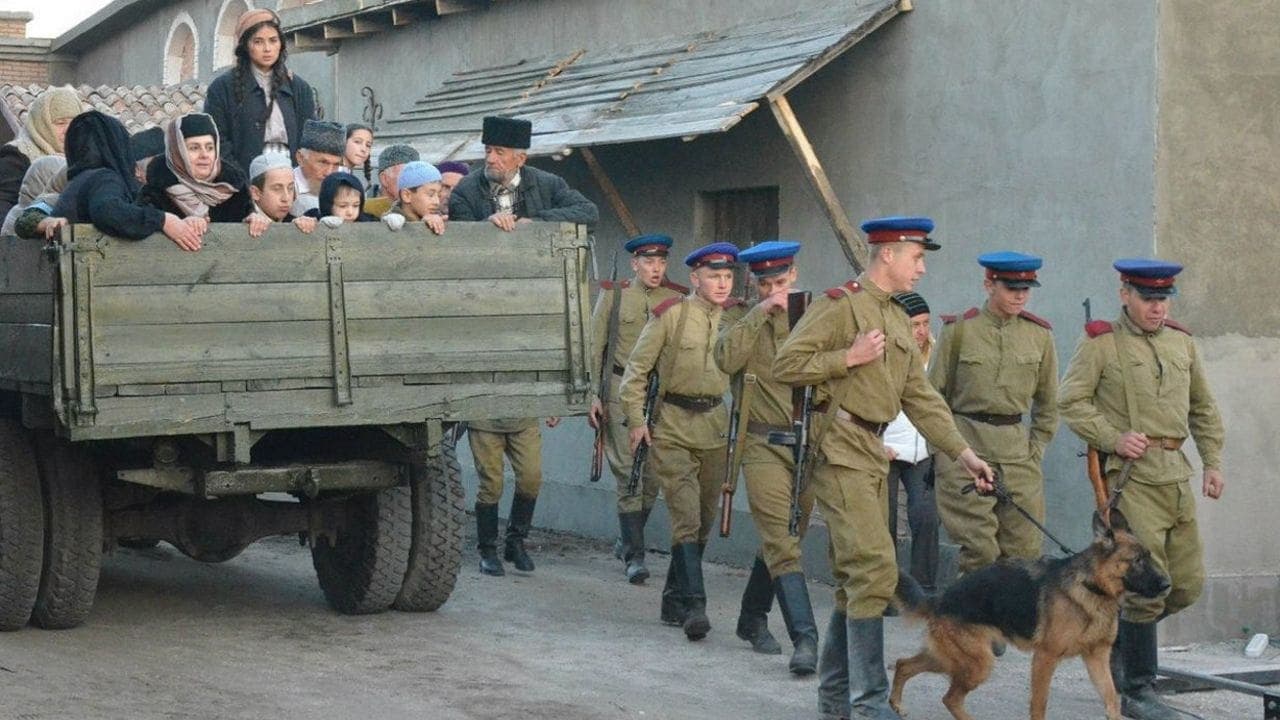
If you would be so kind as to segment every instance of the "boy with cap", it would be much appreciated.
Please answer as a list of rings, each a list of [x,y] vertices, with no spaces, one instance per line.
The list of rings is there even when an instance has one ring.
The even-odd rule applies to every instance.
[[[512,231],[520,220],[537,220],[594,225],[598,220],[598,210],[594,204],[556,175],[526,165],[527,151],[531,145],[532,124],[527,120],[501,116],[488,116],[483,119],[482,141],[485,147],[485,171],[469,174],[461,180],[451,194],[448,216],[455,221],[489,221],[505,231]]]
[[[1203,590],[1204,568],[1190,479],[1193,469],[1181,448],[1189,434],[1194,440],[1203,464],[1202,495],[1212,499],[1220,498],[1225,485],[1221,469],[1224,427],[1190,331],[1168,317],[1170,298],[1176,294],[1175,277],[1183,267],[1173,262],[1144,259],[1120,259],[1113,264],[1121,276],[1120,301],[1123,308],[1118,320],[1089,322],[1062,379],[1059,397],[1063,419],[1075,433],[1105,456],[1104,472],[1112,491],[1123,489],[1117,505],[1158,568],[1170,576],[1172,587],[1158,598],[1126,597],[1112,654],[1112,674],[1121,698],[1123,716],[1140,720],[1166,720],[1195,717],[1162,703],[1152,687],[1158,665],[1156,622],[1191,605]],[[1115,487],[1127,464],[1130,468],[1124,488]]]
[[[470,168],[467,164],[456,161],[444,161],[436,165],[442,176],[440,200],[441,204],[441,214],[448,219],[449,205],[452,192],[463,178],[470,174]]]
[[[899,582],[897,564],[887,522],[886,483],[889,463],[881,440],[885,427],[902,409],[934,447],[963,463],[984,493],[993,489],[991,468],[969,447],[956,428],[945,402],[927,381],[907,317],[891,296],[911,290],[925,271],[924,254],[940,246],[928,236],[934,222],[921,217],[889,217],[864,222],[871,258],[868,269],[857,278],[818,296],[780,348],[772,368],[775,379],[795,385],[816,385],[812,445],[819,460],[811,481],[829,530],[833,572],[837,581],[836,602],[819,661],[819,709],[824,717],[862,717],[897,720],[900,716],[887,705],[888,686],[883,655],[883,614]]]
[[[632,462],[629,438],[619,394],[619,386],[627,361],[643,327],[661,303],[688,294],[689,289],[667,280],[666,273],[672,238],[661,234],[648,234],[632,238],[623,246],[631,256],[632,279],[617,282],[603,280],[592,315],[593,349],[600,354],[593,361],[592,368],[606,368],[611,384],[607,408],[598,397],[593,398],[588,417],[589,425],[594,429],[605,423],[605,454],[617,485],[617,508],[621,541],[619,554],[624,561],[626,579],[633,584],[643,583],[650,575],[645,563],[644,527],[657,498],[659,486],[649,464],[636,494],[627,495]],[[615,337],[608,337],[612,317],[617,314]],[[612,358],[602,358],[607,348],[612,347]]]
[[[731,299],[737,246],[722,241],[699,248],[685,258],[695,292],[689,297],[669,299],[655,307],[653,317],[646,323],[628,359],[618,393],[629,430],[629,449],[633,452],[642,442],[649,444],[653,472],[661,484],[671,520],[672,552],[660,615],[664,623],[682,625],[688,640],[702,640],[710,630],[701,564],[703,550],[714,521],[718,493],[724,477],[727,417],[722,401],[730,379],[715,363],[713,353],[724,304]],[[649,373],[658,372],[659,401],[654,408],[656,419],[651,433],[643,412]]]
[[[294,172],[297,197],[292,207],[292,215],[301,216],[318,206],[320,185],[326,177],[341,166],[346,142],[346,131],[343,125],[333,122],[314,120],[306,120],[299,141],[300,146],[296,153],[297,166]]]
[[[366,199],[365,212],[378,217],[385,215],[398,198],[398,178],[405,164],[420,160],[419,152],[409,145],[398,144],[385,147],[378,156],[377,169],[378,186],[373,189],[373,196]]]
[[[315,228],[317,220],[311,217],[295,217],[290,213],[296,194],[293,169],[287,154],[279,152],[266,152],[254,158],[250,165],[250,195],[253,202],[254,212],[245,218],[251,237],[260,237],[272,222],[291,222],[304,233],[311,233]]]
[[[1033,287],[1041,286],[1036,275],[1042,264],[1041,258],[1017,252],[994,252],[978,256],[978,263],[984,270],[983,286],[988,298],[982,308],[971,308],[961,316],[943,315],[944,326],[928,378],[947,401],[963,437],[981,456],[995,466],[1015,503],[1043,523],[1044,516],[1044,484],[1041,464],[1045,448],[1055,434],[1058,422],[1057,393],[1058,363],[1050,323],[1024,309]],[[1009,503],[997,503],[995,497],[961,492],[970,479],[966,470],[943,456],[935,461],[937,497],[940,520],[959,547],[958,570],[966,574],[1003,558],[1039,558],[1043,551],[1040,531]]]
[[[715,359],[720,368],[731,376],[741,373],[753,375],[757,382],[740,386],[753,397],[738,398],[739,407],[748,408],[746,417],[739,418],[739,431],[745,433],[741,460],[751,513],[762,543],[743,595],[736,634],[764,654],[778,654],[782,650],[768,629],[767,618],[775,593],[794,650],[788,667],[794,675],[810,675],[817,665],[817,631],[801,561],[801,544],[813,505],[812,486],[801,489],[799,536],[791,537],[789,529],[794,460],[791,449],[767,442],[770,431],[791,432],[792,415],[792,388],[774,378],[772,368],[777,349],[790,333],[787,311],[788,297],[798,277],[794,260],[801,243],[775,240],[764,242],[742,251],[738,259],[746,263],[756,282],[759,300],[744,316],[722,331],[715,345]]]
[[[440,213],[440,203],[441,175],[435,167],[422,161],[414,161],[405,164],[398,177],[398,200],[383,219],[394,230],[398,230],[406,219],[411,222],[422,222],[437,236],[445,231],[445,219]],[[398,222],[395,216],[403,216]]]

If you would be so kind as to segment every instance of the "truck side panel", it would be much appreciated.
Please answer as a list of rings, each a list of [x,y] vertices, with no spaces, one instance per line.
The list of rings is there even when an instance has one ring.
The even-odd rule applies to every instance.
[[[9,237],[0,237],[0,389],[45,394],[50,393],[54,276],[54,264],[42,249],[43,242]]]

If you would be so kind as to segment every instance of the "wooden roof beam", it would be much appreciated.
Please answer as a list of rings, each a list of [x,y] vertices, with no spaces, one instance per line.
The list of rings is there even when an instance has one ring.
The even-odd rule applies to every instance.
[[[354,21],[351,18],[323,24],[323,37],[327,40],[332,40],[353,37],[357,34],[354,29]]]

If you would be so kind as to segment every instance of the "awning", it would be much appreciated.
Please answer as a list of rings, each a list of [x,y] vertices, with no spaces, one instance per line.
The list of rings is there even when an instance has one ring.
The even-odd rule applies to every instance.
[[[484,156],[478,137],[483,115],[504,114],[531,119],[534,129],[532,155],[565,154],[573,148],[671,138],[686,138],[729,130],[766,99],[781,95],[818,70],[898,13],[900,0],[871,0],[842,6],[629,46],[573,51],[566,54],[456,72],[440,86],[393,119],[377,135],[378,144],[407,143],[419,149],[427,160],[457,159],[474,160]]]

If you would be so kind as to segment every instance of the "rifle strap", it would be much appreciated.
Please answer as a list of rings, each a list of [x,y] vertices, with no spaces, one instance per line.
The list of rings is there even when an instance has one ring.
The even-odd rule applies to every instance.
[[[752,398],[758,386],[758,378],[756,374],[743,372],[741,376],[740,393],[738,412],[738,433],[735,445],[731,450],[732,454],[732,461],[730,469],[731,482],[736,486],[742,463],[742,458],[750,415]]]
[[[607,404],[612,382],[611,377],[613,358],[616,352],[617,340],[620,322],[620,307],[622,300],[620,284],[614,276],[614,285],[611,291],[611,305],[606,327],[607,331],[605,346],[601,363],[600,400],[601,404]]]

